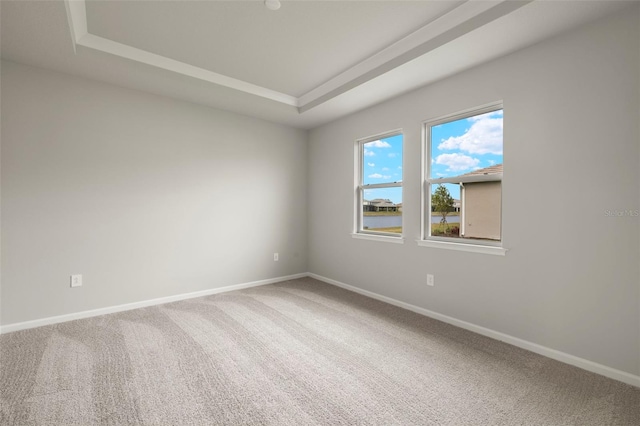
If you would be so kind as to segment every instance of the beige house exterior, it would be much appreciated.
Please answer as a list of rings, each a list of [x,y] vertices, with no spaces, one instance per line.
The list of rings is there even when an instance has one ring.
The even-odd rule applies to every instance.
[[[461,217],[460,236],[467,238],[471,238],[501,240],[501,195],[502,189],[501,180],[495,180],[493,181],[468,182],[461,185]],[[460,176],[462,177],[479,176],[502,175],[503,169],[502,164],[481,169]]]
[[[483,182],[469,183],[465,184],[462,190],[464,194],[465,206],[462,212],[461,227],[461,235],[467,238],[477,238],[497,240],[501,240],[501,181],[493,181],[491,182]]]

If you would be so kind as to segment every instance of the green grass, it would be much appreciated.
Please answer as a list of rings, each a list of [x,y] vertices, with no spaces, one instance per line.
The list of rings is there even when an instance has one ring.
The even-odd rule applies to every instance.
[[[449,231],[450,233],[451,228],[455,227],[459,228],[460,224],[459,222],[447,222],[446,224],[436,223],[432,223],[431,228],[431,235],[433,235],[450,236]]]
[[[449,212],[448,214],[447,212],[447,217],[456,216],[456,217],[460,215],[460,212]],[[437,212],[432,212],[432,216],[437,216],[441,218],[441,213]]]

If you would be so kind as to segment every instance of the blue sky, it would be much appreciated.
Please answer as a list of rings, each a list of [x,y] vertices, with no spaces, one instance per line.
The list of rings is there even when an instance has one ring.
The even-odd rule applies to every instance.
[[[395,135],[366,143],[364,146],[363,184],[369,184],[397,182],[402,182],[402,152],[403,135]],[[398,203],[402,202],[402,188],[380,188],[365,191],[364,198],[368,200],[377,198],[390,199],[393,203]]]
[[[503,163],[503,110],[492,112],[431,127],[431,178],[450,177],[459,175],[490,166]],[[459,199],[459,186],[447,184],[447,187],[454,198]],[[435,191],[436,184],[432,187]]]
[[[431,173],[432,178],[457,176],[477,169],[503,163],[503,110],[479,115],[431,127],[431,152],[432,156]],[[403,135],[397,135],[365,143],[364,150],[363,184],[396,182],[402,181],[402,151]],[[364,199],[371,200],[377,198],[389,199],[396,204],[402,202],[402,188],[379,188],[365,191]],[[446,184],[453,198],[460,199],[459,185]]]

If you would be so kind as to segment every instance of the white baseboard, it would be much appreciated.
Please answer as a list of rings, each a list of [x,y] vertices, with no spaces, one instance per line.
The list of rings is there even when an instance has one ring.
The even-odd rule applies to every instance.
[[[244,283],[194,292],[131,303],[68,314],[0,326],[0,334],[8,333],[21,330],[86,318],[157,305],[215,294],[259,286],[300,278],[307,277],[307,272],[298,274]]]
[[[515,337],[429,310],[385,296],[365,290],[325,277],[310,272],[308,276],[327,283],[409,310],[459,327],[530,351],[567,364],[640,388],[640,376],[629,373],[609,367],[553,349]]]

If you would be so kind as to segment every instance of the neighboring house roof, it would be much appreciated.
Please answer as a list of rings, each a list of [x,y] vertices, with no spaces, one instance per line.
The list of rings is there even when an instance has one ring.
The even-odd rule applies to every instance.
[[[370,201],[371,203],[376,204],[389,203],[394,204],[388,199],[374,199]]]
[[[499,164],[492,166],[475,170],[471,172],[460,175],[459,176],[461,177],[476,176],[480,175],[499,174],[503,173],[503,164]]]
[[[377,207],[401,207],[401,204],[394,204],[391,200],[387,199],[382,199],[366,200],[367,199],[363,200],[363,205],[371,205]]]

